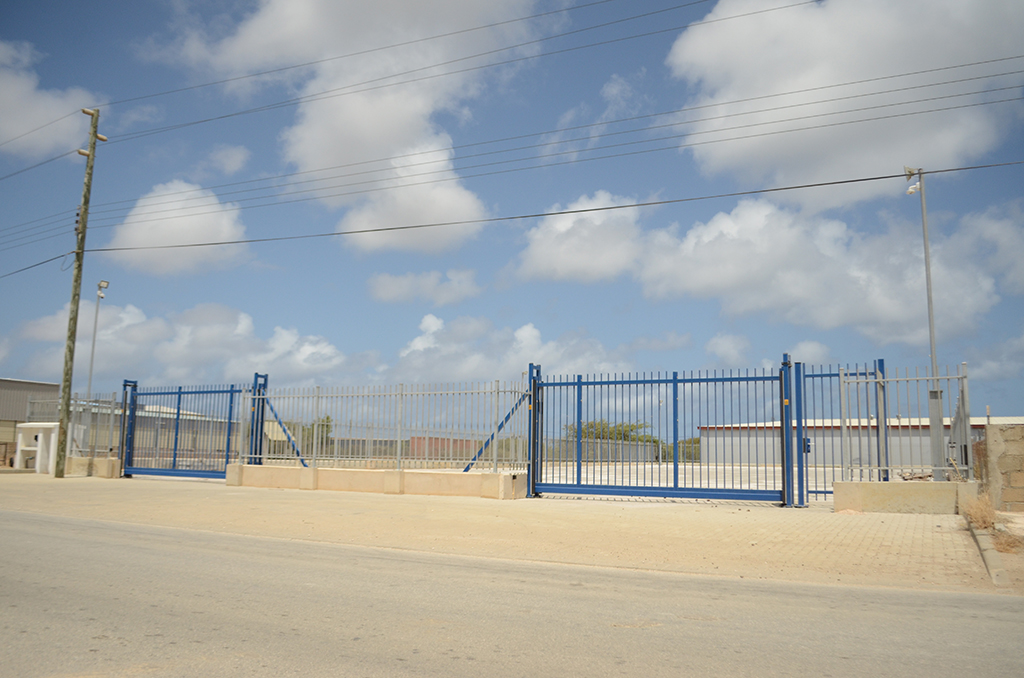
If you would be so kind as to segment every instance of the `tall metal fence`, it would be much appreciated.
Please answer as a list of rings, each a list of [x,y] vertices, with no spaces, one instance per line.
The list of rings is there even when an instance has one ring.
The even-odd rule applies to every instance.
[[[473,382],[430,385],[408,384],[337,388],[268,389],[257,380],[254,386],[253,410],[249,427],[249,463],[330,467],[411,469],[422,468],[445,468],[461,470],[502,470],[525,469],[527,461],[527,389],[522,382]]]
[[[886,370],[880,360],[875,370],[842,373],[841,407],[842,467],[844,480],[879,480],[923,478],[934,474],[938,465],[946,476],[939,480],[976,478],[972,447],[974,436],[971,427],[966,364],[958,365],[955,374],[945,374],[936,378],[922,370]],[[929,413],[930,393],[937,390],[942,394],[941,433],[939,440],[943,449],[938,461],[933,457]]]
[[[358,468],[529,471],[533,491],[780,500],[801,506],[810,498],[826,498],[838,480],[900,481],[926,478],[938,472],[939,480],[977,477],[971,446],[981,431],[971,427],[966,364],[936,379],[926,371],[887,369],[882,359],[861,365],[816,367],[784,359],[780,369],[678,372],[649,374],[540,376],[540,366],[531,366],[529,382],[480,382],[270,389],[267,375],[256,375],[252,385],[141,388],[127,380],[123,393],[72,399],[69,451],[72,456],[121,456],[126,472],[223,477],[228,463]],[[928,410],[937,393],[942,394],[943,413],[936,467]],[[57,400],[29,401],[29,421],[57,421]]]
[[[109,393],[93,394],[88,400],[82,394],[73,394],[71,401],[68,444],[68,454],[72,456],[89,457],[119,457],[121,453],[121,438],[122,410],[119,393]],[[60,400],[44,399],[39,400],[29,399],[26,421],[31,423],[50,422],[58,422],[60,418],[59,412]]]

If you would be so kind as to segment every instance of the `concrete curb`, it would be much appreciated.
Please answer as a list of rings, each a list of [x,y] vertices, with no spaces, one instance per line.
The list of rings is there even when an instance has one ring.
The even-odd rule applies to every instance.
[[[976,528],[971,521],[967,520],[968,527],[978,547],[979,551],[993,584],[998,587],[1007,587],[1011,584],[1010,579],[1003,567],[1001,556],[995,548],[990,535],[987,531]]]

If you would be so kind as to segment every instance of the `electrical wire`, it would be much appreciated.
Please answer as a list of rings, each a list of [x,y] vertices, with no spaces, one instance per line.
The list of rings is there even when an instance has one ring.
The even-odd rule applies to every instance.
[[[351,88],[445,65],[480,57],[582,32],[702,3],[708,0],[697,0],[669,8],[609,22],[592,27],[572,31],[453,60],[385,76],[327,91],[221,115],[137,132],[110,138],[107,145],[111,145],[225,119],[298,105],[307,101],[315,101],[443,77],[560,54],[661,34],[694,26],[712,24],[735,19],[748,17],[814,3],[817,0],[802,0],[796,3],[688,24],[554,51],[543,54],[517,58],[420,78],[379,85],[361,90],[351,90]],[[1,177],[2,181],[57,159],[53,158],[44,162]],[[69,155],[78,149],[73,149],[64,155]]]
[[[708,108],[719,107],[854,85],[988,64],[1002,61],[1023,59],[1024,55],[1015,56],[909,72],[853,81],[721,102],[684,107],[679,109],[559,128],[555,129],[451,146],[450,150],[455,151],[468,148],[592,128],[640,120],[674,115]],[[448,149],[434,150],[400,154],[374,159],[253,179],[207,186],[164,194],[169,196],[268,181],[345,168],[378,163],[390,163],[412,157],[447,151]],[[749,112],[741,112],[734,115],[750,114],[798,106],[803,106],[912,90],[1017,74],[1024,71],[1017,70],[988,75],[984,75],[892,89],[789,105]],[[609,136],[664,127],[660,125],[633,130],[610,132],[601,136]],[[137,198],[100,203],[99,207],[136,202]],[[533,145],[499,151],[520,150],[539,146]],[[457,159],[480,156],[485,154],[457,156]]]
[[[539,168],[638,155],[646,153],[673,150],[729,141],[734,141],[850,124],[867,122],[1001,103],[1019,101],[1021,97],[944,107],[925,111],[918,111],[829,123],[732,137],[714,140],[690,142],[655,148],[583,158],[574,157],[565,161],[544,163],[530,166],[452,176],[443,179],[404,183],[396,186],[385,186],[337,193],[323,194],[324,190],[368,183],[376,183],[381,180],[374,180],[292,192],[281,195],[293,195],[314,192],[318,195],[241,206],[233,205],[236,209],[249,209],[299,203],[328,198],[335,198],[410,187],[525,171]],[[134,214],[130,226],[148,223],[220,213],[224,208],[214,195],[216,209],[203,211],[203,205],[155,210]],[[673,135],[659,140],[691,136],[702,133],[714,133],[836,114],[834,112],[765,123],[754,123],[692,134]],[[94,218],[94,229],[111,227],[120,217]],[[607,145],[593,150],[599,150],[652,142],[660,139],[654,139]],[[56,237],[62,234],[42,236],[30,242],[0,248],[0,252]],[[536,159],[531,157],[480,164],[474,167],[486,167]],[[268,195],[239,199],[239,201],[268,199]],[[579,153],[577,151],[565,151],[548,155],[555,156]],[[420,175],[428,176],[439,172],[425,172]],[[172,213],[168,216],[152,215]],[[884,107],[898,104],[885,104]],[[55,228],[66,228],[62,225]]]
[[[892,79],[1021,59],[1024,55],[1014,56],[876,77],[729,101],[693,106],[667,111],[568,127],[452,146],[451,150],[465,149],[509,141],[557,134],[562,132],[589,129],[645,119],[677,115],[711,107],[724,107],[736,104]],[[721,115],[716,118],[762,113],[786,109],[895,93],[1019,74],[1024,71],[1016,70],[856,94]],[[229,187],[251,184],[345,168],[423,156],[447,150],[416,152],[322,168],[301,171],[168,193],[160,197],[168,197]],[[255,191],[267,191],[286,186],[325,181],[331,179],[360,174],[352,173],[345,175],[338,175],[224,193],[220,197]],[[709,120],[714,118],[702,118],[626,130],[603,132],[602,137],[639,133],[655,129]],[[502,150],[460,155],[457,160],[546,146],[551,144],[533,144]],[[0,229],[0,233],[69,214],[66,211]],[[136,203],[137,198],[95,204],[97,208],[121,204]],[[564,144],[588,139],[588,136],[557,141]],[[425,161],[402,166],[406,168],[440,161]],[[94,215],[119,211],[94,209]],[[150,204],[170,204],[174,201],[168,201]],[[208,199],[208,196],[201,196],[193,199]],[[378,168],[367,172],[381,172]]]
[[[851,120],[702,141],[698,141],[640,150],[543,163],[522,167],[450,176],[438,180],[405,182],[397,185],[380,186],[366,189],[329,193],[323,191],[371,183],[379,183],[380,179],[303,190],[280,194],[286,196],[313,193],[318,195],[240,206],[240,210],[299,203],[328,198],[337,198],[425,185],[470,179],[586,162],[626,157],[656,152],[670,151],[717,143],[744,140],[838,126],[861,123],[1017,101],[1023,98],[1019,96],[1013,98],[943,107],[934,109]],[[216,210],[198,211],[207,205],[198,205],[134,213],[131,225],[218,213],[224,209],[218,199]],[[835,113],[826,113],[780,121],[773,121],[687,134],[673,135],[659,139],[634,141],[620,144],[611,144],[589,150],[602,150],[664,140],[747,128],[830,115]],[[581,151],[571,150],[543,155],[474,165],[468,168],[482,168],[532,160],[536,158],[553,157],[576,154]],[[122,217],[109,216],[95,219],[93,228],[108,228]],[[404,176],[403,179],[440,173],[451,174],[449,169]],[[270,195],[239,199],[235,202],[270,200]],[[150,215],[167,213],[171,216],[154,217]]]
[[[573,11],[620,0],[596,0],[596,1],[541,13],[425,37],[306,62],[184,87],[165,90],[148,94],[94,104],[91,108],[101,108],[155,98],[278,73],[369,54],[487,29]],[[1,142],[0,147],[75,115],[76,110],[61,117]],[[700,0],[689,4],[699,4],[711,0]]]
[[[814,3],[818,0],[802,0],[793,4],[753,11],[716,19],[685,24],[546,52],[542,54],[525,56],[394,82],[365,87],[363,86],[402,76],[516,49],[564,36],[562,34],[517,44],[384,76],[315,93],[216,116],[136,132],[111,138],[110,145],[240,116],[280,109],[323,100],[419,82],[553,56],[683,30],[691,27],[758,15]],[[566,35],[592,29],[588,28],[566,33]]]
[[[280,242],[387,232],[476,224],[509,222],[513,221],[600,212],[631,208],[651,207],[719,199],[753,196],[800,190],[866,183],[897,178],[906,179],[906,174],[899,173],[856,178],[714,194],[710,194],[680,198],[640,202],[622,205],[550,211],[489,218],[426,223],[331,232],[285,236],[164,245],[121,247],[86,248],[83,253],[93,253],[176,249]],[[925,175],[1024,165],[1024,160],[923,171]],[[76,253],[73,250],[17,270],[0,275],[0,280]]]
[[[769,120],[749,124],[655,137],[614,144],[608,144],[581,149],[574,149],[478,164],[444,168],[433,171],[402,175],[403,179],[465,170],[594,151],[706,134],[711,134],[755,127],[880,109],[1018,89],[1018,85],[997,88],[903,101],[788,118]],[[285,183],[269,187],[258,187],[226,192],[218,195],[201,195],[146,203],[146,214],[163,211],[148,209],[162,205],[179,205],[178,209],[192,209],[180,206],[184,202],[214,200],[218,205],[222,199],[241,194],[321,182],[393,171],[393,167],[387,167]],[[603,134],[602,138],[647,132],[656,129],[670,128],[735,117],[753,115],[873,95],[882,93],[871,93],[818,101],[806,102],[750,111],[744,111],[675,122],[635,129],[617,131]],[[500,150],[460,156],[457,160],[556,146],[565,146],[572,143],[593,140],[589,137],[578,137],[552,142],[535,144]],[[394,179],[386,177],[375,179],[276,193],[278,197],[377,182]],[[405,171],[411,168],[450,162],[448,157],[437,160],[430,160],[403,165],[401,169]],[[127,208],[92,211],[93,216],[103,214],[124,214]],[[161,198],[198,192],[200,188],[161,195]],[[238,202],[265,199],[267,195],[232,199]],[[428,151],[420,155],[426,155],[438,151]],[[920,114],[930,111],[915,111]]]

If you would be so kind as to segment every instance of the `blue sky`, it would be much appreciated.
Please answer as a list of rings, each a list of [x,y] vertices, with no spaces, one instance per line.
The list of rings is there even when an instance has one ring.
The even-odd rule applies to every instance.
[[[88,118],[76,110],[98,105],[105,144],[97,151],[87,249],[123,249],[86,255],[74,385],[84,391],[97,281],[111,281],[100,311],[93,390],[114,390],[126,377],[150,384],[247,382],[254,371],[268,372],[274,386],[516,378],[534,361],[549,374],[777,367],[783,351],[809,363],[856,363],[883,357],[889,366],[923,368],[929,364],[920,204],[903,178],[731,197],[722,194],[899,174],[905,164],[935,170],[1024,161],[1024,5],[1016,1],[722,0],[717,2],[345,1],[331,0],[60,2],[43,0],[0,8],[0,276],[71,251],[85,161],[75,154],[8,176],[86,144]],[[969,363],[974,412],[1016,416],[1024,412],[1024,164],[926,175],[940,365]],[[70,257],[0,279],[0,375],[59,381],[71,280]],[[455,221],[460,225],[225,246],[159,249],[155,246],[327,234]]]

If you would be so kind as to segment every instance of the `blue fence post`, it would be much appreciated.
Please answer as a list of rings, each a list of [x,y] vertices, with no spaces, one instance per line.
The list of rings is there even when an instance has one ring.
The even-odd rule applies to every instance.
[[[582,375],[577,375],[576,394],[577,405],[576,428],[576,485],[582,484],[582,435],[583,431],[582,412],[583,393],[582,386]]]
[[[234,394],[239,391],[233,385],[229,385],[229,403],[227,421],[226,446],[225,453],[225,472],[227,466],[230,462],[231,444],[233,417]]]
[[[678,380],[678,372],[673,372],[672,394],[673,410],[673,488],[679,488],[679,425]]]
[[[124,380],[122,394],[122,427],[123,431],[122,438],[122,474],[126,477],[131,478],[131,473],[125,473],[125,470],[133,466],[134,437],[135,414],[137,381],[129,380]]]
[[[790,355],[784,352],[780,374],[781,383],[780,387],[781,395],[781,416],[780,427],[783,449],[783,458],[782,463],[784,480],[785,504],[788,508],[793,506],[794,493],[792,468],[793,460],[792,456],[791,411],[790,399],[792,390]]]
[[[263,425],[265,414],[265,396],[268,383],[268,375],[255,372],[251,399],[251,403],[249,464],[258,465],[262,463],[262,447],[264,426]]]
[[[529,368],[529,382],[530,394],[528,432],[528,457],[527,474],[528,492],[530,496],[537,496],[536,485],[538,481],[541,465],[541,437],[540,427],[541,405],[541,389],[540,384],[541,366],[530,363]]]
[[[179,445],[179,435],[181,412],[182,387],[179,385],[176,401],[175,425],[174,434],[174,443],[172,457],[172,469],[178,468],[176,464]]]
[[[804,365],[798,362],[793,365],[794,378],[793,397],[793,404],[795,427],[795,436],[798,446],[796,454],[797,476],[796,480],[797,490],[797,506],[803,507],[807,505],[805,492],[806,488],[806,479],[805,474],[807,441],[805,437],[804,413]]]

